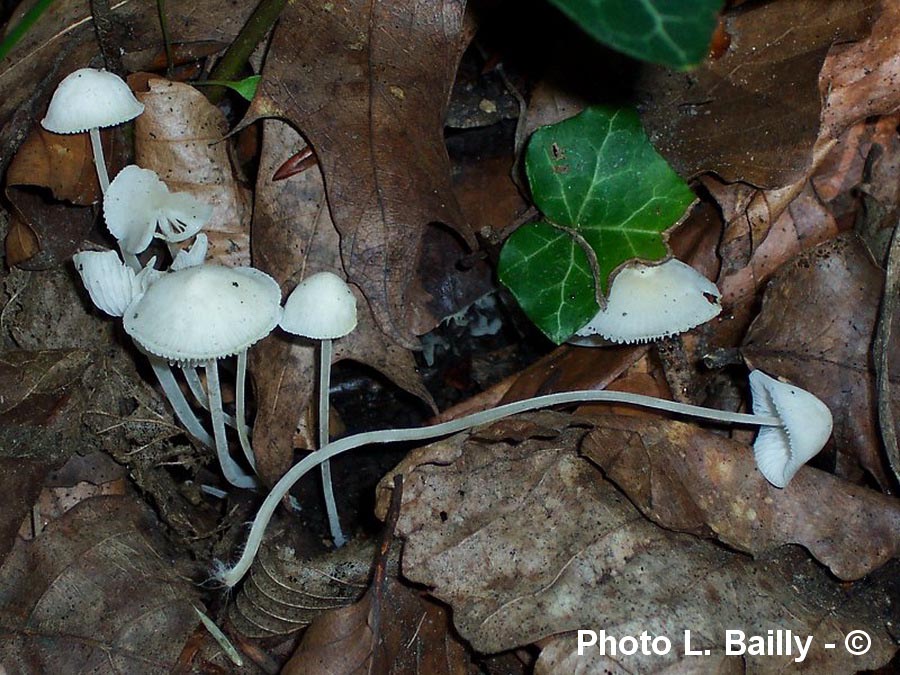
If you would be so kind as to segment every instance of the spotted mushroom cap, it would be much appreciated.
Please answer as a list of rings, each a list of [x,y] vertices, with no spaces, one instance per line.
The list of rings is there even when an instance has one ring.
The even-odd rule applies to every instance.
[[[107,227],[120,243],[122,250],[137,255],[148,247],[154,235],[172,243],[183,241],[195,235],[209,219],[212,213],[212,207],[187,193],[172,193],[154,171],[130,165],[121,170],[111,183],[104,197],[103,208]]]
[[[297,285],[286,301],[283,315],[280,325],[283,330],[292,334],[319,340],[340,338],[351,332],[357,326],[357,312],[356,299],[348,284],[340,277],[330,272],[319,272],[306,278]]]
[[[124,80],[109,71],[84,68],[75,71],[61,81],[51,99],[45,118],[41,121],[41,125],[49,131],[62,134],[81,133],[95,127],[105,127],[117,125],[134,118],[144,112],[144,105],[137,100]]]
[[[754,454],[758,469],[769,482],[778,488],[784,488],[802,466],[822,449],[831,435],[833,420],[829,409],[822,401],[809,392],[773,378],[759,370],[753,370],[749,376],[754,414],[779,417],[783,423],[783,427],[761,426],[754,446]]]
[[[232,268],[214,265],[199,265],[168,273],[149,287],[145,293],[128,307],[124,316],[124,329],[144,350],[171,362],[190,363],[225,357],[239,353],[264,337],[276,326],[281,316],[281,293],[277,282],[268,275],[254,268],[246,267]]]
[[[652,266],[637,264],[624,268],[613,280],[606,308],[599,311],[591,321],[578,331],[573,342],[577,344],[589,344],[590,337],[596,335],[617,343],[637,343],[650,341],[684,332],[717,316],[721,310],[719,303],[720,293],[715,285],[691,267],[675,258],[660,265]]]

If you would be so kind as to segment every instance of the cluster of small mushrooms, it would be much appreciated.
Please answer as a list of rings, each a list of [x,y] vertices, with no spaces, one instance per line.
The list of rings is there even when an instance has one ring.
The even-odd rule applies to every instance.
[[[716,410],[624,392],[578,391],[553,394],[508,404],[429,427],[365,432],[330,442],[328,427],[328,395],[333,341],[356,327],[356,300],[350,288],[339,276],[323,271],[301,280],[282,307],[280,286],[267,274],[251,267],[232,268],[206,263],[207,241],[201,230],[212,210],[188,194],[172,193],[154,172],[131,165],[108,182],[97,129],[122,123],[142,114],[143,108],[120,77],[104,71],[81,69],[64,79],[54,95],[42,126],[55,133],[90,132],[98,175],[104,194],[104,218],[122,253],[87,251],[74,256],[75,265],[94,304],[107,314],[123,318],[125,329],[148,359],[178,419],[193,437],[216,450],[224,476],[236,488],[254,488],[258,482],[229,453],[226,425],[235,428],[248,468],[255,466],[245,414],[246,350],[278,326],[289,333],[320,341],[318,449],[293,466],[269,492],[255,519],[242,556],[233,567],[220,569],[218,576],[229,587],[237,583],[249,569],[272,513],[297,480],[314,467],[320,466],[331,533],[336,547],[345,542],[334,500],[328,461],[331,457],[364,445],[433,439],[540,407],[579,402],[608,402],[630,404],[721,422],[761,426],[754,448],[758,470],[773,486],[784,488],[801,466],[821,450],[831,434],[832,418],[828,408],[812,394],[755,370],[749,375],[753,404],[753,414]],[[609,341],[627,343],[649,341],[683,332],[712,319],[721,311],[718,288],[689,266],[675,259],[656,266],[630,264],[615,277],[606,306],[572,339],[579,344],[593,344],[598,335]],[[235,416],[223,412],[217,360],[236,356]],[[154,257],[143,266],[138,259],[155,236],[166,242],[173,260],[166,271],[156,270]],[[171,366],[178,366],[195,403],[188,402]],[[194,406],[208,411],[212,434],[198,418]],[[196,369],[205,368],[206,388]],[[178,246],[193,237],[190,249]]]

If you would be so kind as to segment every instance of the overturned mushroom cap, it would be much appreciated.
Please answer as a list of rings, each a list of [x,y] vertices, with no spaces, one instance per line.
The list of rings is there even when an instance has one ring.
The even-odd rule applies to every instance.
[[[355,296],[346,282],[338,276],[329,272],[319,272],[308,277],[297,285],[286,301],[280,327],[289,333],[319,340],[340,338],[351,332],[357,326],[357,309]]]
[[[239,353],[267,335],[277,324],[281,316],[280,287],[270,276],[254,268],[231,268],[213,265],[200,265],[169,273],[150,286],[144,294],[130,305],[124,315],[124,329],[145,351],[172,362],[189,363],[221,358]]]
[[[108,228],[120,243],[122,250],[136,255],[144,251],[149,245],[154,235],[173,243],[185,240],[196,234],[209,219],[213,208],[187,193],[171,193],[166,185],[154,171],[131,165],[124,168],[110,184],[104,198],[104,215]]]
[[[599,334],[608,340],[619,343],[645,342],[684,332],[717,316],[721,310],[718,300],[720,293],[715,285],[688,265],[676,259],[672,259],[658,266],[635,264],[624,269],[613,280],[606,308],[599,311],[592,320],[575,334],[583,338]],[[573,342],[580,345],[586,342],[577,338]]]
[[[197,234],[194,242],[189,249],[181,249],[176,255],[170,266],[170,271],[175,271],[203,264],[205,260],[208,250],[208,237],[202,232]]]
[[[48,131],[61,134],[80,133],[92,128],[114,126],[134,118],[143,112],[144,106],[135,98],[127,84],[115,74],[102,70],[84,68],[75,71],[62,80],[53,95],[45,117],[40,123]]]
[[[143,294],[150,285],[161,276],[161,272],[153,269],[154,259],[137,274],[129,267],[123,264],[115,251],[84,251],[73,256],[73,262],[95,306],[111,316],[121,317],[135,298]]]
[[[800,468],[823,448],[832,432],[832,416],[827,406],[811,393],[773,378],[758,370],[753,370],[749,376],[754,414],[775,416],[782,420],[783,427],[762,426],[754,444],[754,453],[758,469],[769,482],[779,488],[784,488]]]

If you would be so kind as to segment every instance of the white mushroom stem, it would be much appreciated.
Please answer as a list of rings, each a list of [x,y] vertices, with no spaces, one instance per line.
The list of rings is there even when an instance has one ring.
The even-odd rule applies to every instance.
[[[157,357],[148,354],[148,358],[151,364],[153,371],[177,417],[188,432],[207,447],[214,447],[214,439],[206,430],[197,418],[177,382],[167,362]]]
[[[104,158],[99,127],[91,127],[89,131],[95,166],[102,194],[106,195],[110,182]]]
[[[248,435],[248,429],[246,424],[245,407],[245,397],[247,362],[247,349],[238,352],[237,361],[236,388],[236,400],[235,423],[242,449],[249,464],[255,471],[256,467],[255,458]]]
[[[257,483],[254,477],[245,473],[229,454],[223,412],[219,378],[216,359],[211,359],[205,362],[207,381],[207,392],[210,408],[216,451],[223,474],[228,482],[238,488],[255,488]]]
[[[182,365],[181,369],[192,395],[200,406],[205,410],[209,411],[209,406],[208,399],[201,380],[194,365]],[[233,416],[223,412],[223,415],[226,425],[236,429],[235,420]]]
[[[318,418],[318,446],[320,450],[327,446],[330,438],[329,427],[329,402],[330,378],[332,355],[332,339],[325,339],[320,341],[319,395]],[[329,461],[325,459],[320,466],[326,509],[331,534],[335,548],[340,548],[346,543],[346,539],[342,531],[335,501]]]
[[[248,571],[259,548],[266,527],[278,504],[299,479],[314,467],[341,453],[364,445],[405,441],[419,441],[456,433],[472,427],[493,422],[508,416],[553,405],[587,402],[604,402],[634,405],[722,422],[779,427],[783,423],[777,416],[765,416],[716,410],[627,392],[581,390],[546,395],[515,402],[428,427],[386,430],[366,432],[342,438],[309,455],[291,468],[273,487],[262,504],[252,525],[247,543],[239,560],[232,568],[220,572],[218,576],[229,587],[234,586]]]

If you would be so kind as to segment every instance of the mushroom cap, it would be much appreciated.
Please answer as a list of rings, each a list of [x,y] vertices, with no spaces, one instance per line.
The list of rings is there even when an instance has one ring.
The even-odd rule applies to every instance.
[[[137,274],[129,267],[124,265],[115,251],[84,251],[73,255],[73,261],[94,304],[104,312],[112,316],[121,317],[135,298],[142,294],[162,274],[153,268],[153,260]]]
[[[286,301],[283,316],[279,325],[288,333],[318,340],[341,338],[351,332],[357,326],[357,310],[356,299],[348,284],[340,277],[330,272],[319,272],[306,278],[297,285]]]
[[[154,171],[130,165],[121,170],[111,183],[104,197],[103,208],[107,227],[120,243],[122,250],[137,255],[147,248],[155,234],[169,242],[180,242],[196,234],[209,219],[213,208],[187,193],[171,193],[166,185]]]
[[[762,426],[754,444],[754,453],[758,469],[771,484],[780,488],[784,488],[800,468],[823,448],[831,434],[833,422],[831,412],[824,403],[812,394],[798,387],[779,381],[758,370],[753,370],[749,376],[754,414],[775,416],[782,420],[783,427]]]
[[[590,322],[576,332],[576,336],[588,338],[598,334],[611,341],[619,343],[636,343],[649,341],[683,332],[712,319],[722,311],[718,301],[721,294],[715,285],[691,267],[675,258],[660,265],[633,264],[621,270],[612,283],[606,308],[600,310]],[[572,341],[577,344],[590,344],[576,338]]]
[[[49,131],[62,134],[80,133],[96,127],[114,126],[134,118],[144,112],[144,105],[137,100],[124,80],[109,71],[84,68],[75,71],[62,80],[52,96],[45,118],[41,121],[41,125]]]
[[[194,243],[187,249],[179,250],[170,266],[170,271],[174,271],[200,265],[204,263],[208,250],[208,236],[201,232],[196,235]]]
[[[145,293],[128,307],[124,316],[124,329],[145,351],[171,362],[189,363],[221,358],[239,353],[267,335],[277,324],[281,316],[279,285],[269,275],[250,267],[231,268],[214,265],[199,265],[169,273],[150,286]]]

